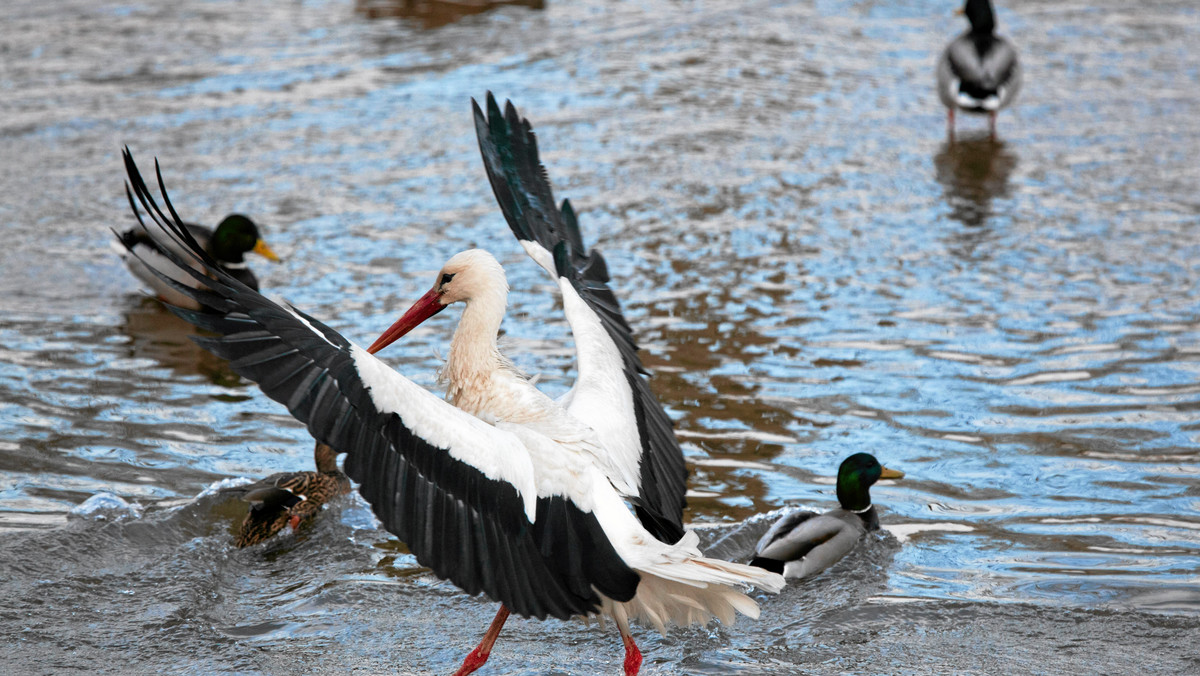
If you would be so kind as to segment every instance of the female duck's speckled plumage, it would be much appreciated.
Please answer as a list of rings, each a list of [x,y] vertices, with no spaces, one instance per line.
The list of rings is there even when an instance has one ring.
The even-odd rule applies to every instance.
[[[822,514],[802,510],[785,515],[771,527],[758,543],[751,564],[782,574],[789,579],[808,577],[828,568],[850,552],[863,534],[879,528],[878,516],[870,499],[869,488],[881,478],[901,478],[903,473],[885,468],[870,454],[860,453],[851,456],[840,464],[837,482],[837,494],[841,507]]]
[[[948,44],[938,62],[937,75],[939,97],[948,110],[949,133],[953,135],[954,111],[988,114],[993,134],[995,114],[1014,100],[1020,88],[1022,75],[1016,49],[1006,38],[995,34],[995,17],[990,0],[967,0],[963,10],[972,27]]]
[[[328,445],[317,443],[313,453],[318,471],[279,473],[252,484],[225,490],[239,493],[242,500],[250,503],[250,509],[234,541],[237,547],[251,546],[269,538],[287,526],[296,527],[319,512],[322,506],[336,497],[348,493],[350,489],[349,479],[336,466],[336,453]]]

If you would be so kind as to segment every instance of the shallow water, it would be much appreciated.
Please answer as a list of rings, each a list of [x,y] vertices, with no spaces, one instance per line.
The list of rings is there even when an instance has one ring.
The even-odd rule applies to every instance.
[[[573,348],[548,281],[511,238],[487,186],[470,124],[469,96],[511,98],[534,124],[556,192],[576,204],[587,239],[604,252],[660,397],[674,418],[691,467],[689,517],[720,556],[743,557],[780,508],[832,506],[832,476],[841,457],[865,449],[908,475],[873,490],[888,530],[826,574],[763,600],[762,620],[658,635],[639,629],[647,673],[1175,673],[1200,671],[1193,644],[1200,621],[1200,198],[1200,53],[1200,16],[1192,3],[1002,3],[998,21],[1022,51],[1027,84],[992,144],[981,119],[960,119],[958,142],[949,145],[931,80],[938,48],[964,26],[944,2],[552,3],[471,13],[411,12],[390,3],[220,1],[171,3],[9,0],[0,11],[0,224],[0,567],[0,658],[12,672],[453,672],[496,608],[426,574],[353,498],[336,504],[310,529],[240,552],[230,544],[237,508],[201,491],[219,480],[310,467],[311,441],[287,414],[187,340],[192,331],[144,297],[112,251],[110,229],[130,226],[119,151],[127,143],[144,167],[156,156],[183,217],[212,223],[231,210],[254,215],[285,263],[256,265],[264,286],[359,341],[371,340],[428,286],[441,260],[470,245],[488,248],[506,265],[512,289],[507,350],[552,393],[569,387]],[[621,655],[615,631],[571,622],[514,621],[497,646],[490,673],[616,673]],[[442,316],[415,332],[389,356],[405,374],[429,386],[454,322]],[[140,514],[67,517],[72,509],[102,491],[142,507]]]

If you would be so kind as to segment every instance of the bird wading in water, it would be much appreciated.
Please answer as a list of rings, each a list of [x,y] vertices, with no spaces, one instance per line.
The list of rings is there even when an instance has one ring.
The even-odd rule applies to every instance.
[[[944,50],[937,65],[937,87],[940,100],[947,108],[947,132],[950,139],[954,140],[955,110],[988,115],[990,137],[996,139],[996,114],[1013,102],[1021,87],[1022,73],[1016,49],[1008,39],[995,34],[995,14],[990,0],[967,0],[960,13],[965,14],[970,24],[970,29],[951,41]]]
[[[471,594],[483,593],[502,604],[488,632],[457,673],[468,674],[484,663],[509,612],[533,618],[604,616],[614,619],[625,645],[624,673],[637,674],[642,659],[628,626],[634,617],[665,632],[666,625],[732,621],[737,613],[757,618],[759,606],[745,593],[750,585],[773,593],[783,587],[783,577],[760,568],[703,557],[695,532],[687,531],[674,543],[662,542],[626,504],[622,494],[641,490],[613,482],[629,465],[613,460],[602,434],[571,414],[563,404],[539,392],[496,348],[497,333],[506,311],[508,285],[502,268],[489,253],[474,248],[451,257],[435,277],[434,286],[370,348],[363,349],[310,315],[272,302],[220,270],[183,227],[156,172],[165,212],[156,204],[132,160],[126,164],[132,191],[162,230],[186,249],[186,257],[167,252],[174,271],[187,274],[204,288],[192,289],[161,275],[173,288],[215,311],[207,313],[175,308],[177,315],[219,335],[193,339],[229,361],[234,372],[254,381],[307,427],[315,439],[346,453],[344,469],[387,530],[405,542],[420,564]],[[463,307],[443,371],[460,371],[451,404],[420,387],[376,358],[374,353],[452,303]],[[602,342],[614,340],[599,318],[574,333],[577,343],[596,344],[606,363],[623,365],[621,348],[606,351]],[[506,416],[482,406],[474,416],[471,402],[509,400]],[[602,400],[603,388],[576,392]],[[564,245],[555,249],[556,259],[570,259]]]

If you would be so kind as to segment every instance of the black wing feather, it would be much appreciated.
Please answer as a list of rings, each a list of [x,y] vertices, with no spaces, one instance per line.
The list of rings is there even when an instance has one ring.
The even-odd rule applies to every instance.
[[[174,282],[174,288],[190,296],[213,297],[219,316],[176,310],[181,317],[223,335],[196,341],[229,361],[236,372],[257,382],[269,397],[286,405],[319,441],[347,453],[345,469],[386,529],[405,541],[420,563],[471,593],[483,592],[524,616],[565,618],[597,611],[601,602],[597,590],[618,602],[632,599],[640,577],[619,558],[595,517],[561,496],[538,498],[535,523],[528,522],[520,495],[512,484],[487,478],[481,471],[412,433],[395,413],[379,412],[357,372],[349,341],[308,314],[301,319],[218,269],[182,226],[159,179],[159,187],[170,218],[154,202],[126,148],[126,165],[133,191],[162,232],[187,246],[189,256],[205,270],[191,274],[205,288],[197,290]],[[190,262],[167,250],[166,255],[181,269],[190,269]]]
[[[585,249],[575,211],[566,199],[560,208],[556,208],[548,176],[539,159],[536,138],[528,121],[521,118],[510,101],[503,114],[489,91],[486,102],[488,112],[486,118],[476,102],[472,103],[478,140],[491,187],[511,229],[519,240],[534,241],[553,254],[558,275],[567,279],[598,317],[620,352],[632,391],[643,452],[640,473],[640,495],[633,500],[638,518],[656,538],[671,544],[683,536],[682,517],[685,501],[687,469],[671,421],[641,375],[647,374],[638,356],[632,332],[610,287],[607,265],[599,251]]]

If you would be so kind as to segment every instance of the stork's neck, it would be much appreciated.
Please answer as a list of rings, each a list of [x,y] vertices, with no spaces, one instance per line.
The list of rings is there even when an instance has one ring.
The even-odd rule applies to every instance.
[[[460,320],[453,336],[442,375],[448,383],[447,398],[464,409],[464,398],[471,398],[485,394],[491,377],[506,363],[497,346],[497,339],[507,302],[507,290],[497,290],[467,300]]]

